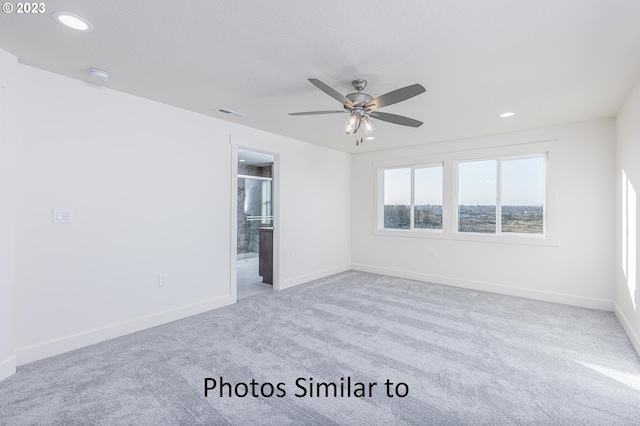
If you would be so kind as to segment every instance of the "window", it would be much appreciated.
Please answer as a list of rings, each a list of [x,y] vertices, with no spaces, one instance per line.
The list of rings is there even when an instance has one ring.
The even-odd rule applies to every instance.
[[[544,234],[545,200],[545,169],[546,157],[542,155],[525,158],[502,158],[487,160],[458,162],[458,232],[502,234],[502,233],[523,234]]]
[[[375,206],[372,231],[373,235],[419,238],[546,246],[559,245],[558,210],[558,169],[555,165],[558,157],[559,140],[548,140],[432,153],[412,157],[383,159],[374,162]]]
[[[429,229],[442,229],[442,203],[443,193],[442,166],[434,166],[432,167],[423,167],[414,169],[414,228]]]
[[[535,158],[505,160],[501,161],[501,232],[544,234],[545,198],[545,158],[540,156]]]
[[[384,227],[396,229],[410,229],[411,204],[411,168],[384,169]]]
[[[434,166],[419,166],[384,169],[383,174],[383,228],[388,229],[442,229],[442,200],[443,196],[442,181],[442,165]]]
[[[483,161],[473,161],[458,163],[458,232],[495,233],[496,227],[496,160],[487,160]]]

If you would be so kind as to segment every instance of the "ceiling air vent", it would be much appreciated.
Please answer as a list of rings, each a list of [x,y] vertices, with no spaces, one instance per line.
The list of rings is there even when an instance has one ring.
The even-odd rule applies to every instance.
[[[237,112],[224,108],[217,108],[216,111],[229,115],[241,118],[247,117],[245,116],[247,115]]]

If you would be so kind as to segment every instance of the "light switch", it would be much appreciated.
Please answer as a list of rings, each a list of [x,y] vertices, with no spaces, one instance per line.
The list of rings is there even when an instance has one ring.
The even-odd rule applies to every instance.
[[[158,286],[162,287],[163,286],[167,286],[167,274],[165,273],[158,275]]]
[[[70,209],[58,209],[54,208],[53,211],[53,222],[54,224],[58,224],[71,223],[72,221],[72,210]]]

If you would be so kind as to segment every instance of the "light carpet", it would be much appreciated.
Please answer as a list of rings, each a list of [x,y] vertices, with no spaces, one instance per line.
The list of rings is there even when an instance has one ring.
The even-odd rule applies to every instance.
[[[244,299],[233,305],[19,367],[17,374],[0,383],[0,423],[10,425],[40,424],[87,425],[296,424],[396,425],[504,424],[640,425],[640,360],[613,313],[358,272],[350,271],[282,291]],[[374,384],[370,396],[347,396],[344,382]],[[215,379],[218,386],[221,379],[231,385],[233,396],[218,394],[219,386],[204,396],[205,378]],[[256,391],[269,394],[269,384],[274,387],[274,396],[250,396],[252,379]],[[334,395],[331,383],[342,386],[346,396]],[[324,383],[310,397],[308,383]],[[388,396],[384,382],[392,383]],[[236,396],[248,390],[249,396]]]

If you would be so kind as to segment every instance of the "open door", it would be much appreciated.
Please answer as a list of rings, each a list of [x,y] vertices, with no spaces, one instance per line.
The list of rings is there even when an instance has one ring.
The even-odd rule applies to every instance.
[[[274,225],[273,186],[275,157],[267,154],[238,149],[237,196],[237,238],[236,269],[237,299],[254,296],[271,291],[273,287],[274,253],[273,235]]]

